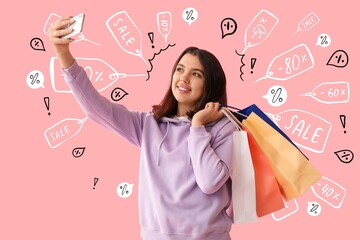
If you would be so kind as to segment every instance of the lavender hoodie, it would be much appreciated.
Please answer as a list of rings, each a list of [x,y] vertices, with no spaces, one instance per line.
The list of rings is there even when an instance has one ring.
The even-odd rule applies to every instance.
[[[64,69],[65,79],[77,100],[88,117],[108,129],[120,135],[140,148],[139,197],[139,210],[142,239],[150,240],[181,239],[228,240],[232,222],[226,211],[231,201],[231,182],[229,177],[231,172],[232,134],[235,128],[225,117],[215,123],[204,126],[192,127],[189,119],[181,120],[174,118],[164,118],[158,123],[150,112],[137,112],[127,110],[123,105],[114,103],[99,94],[97,90],[93,87],[84,70],[76,61],[70,68]]]

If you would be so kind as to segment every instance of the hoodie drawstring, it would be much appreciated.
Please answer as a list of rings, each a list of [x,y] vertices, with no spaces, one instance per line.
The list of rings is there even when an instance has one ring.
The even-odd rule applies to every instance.
[[[164,136],[160,142],[158,149],[157,156],[157,165],[160,166],[160,150],[163,143],[168,133],[169,129],[169,127],[170,123],[167,121],[167,126],[166,131]]]

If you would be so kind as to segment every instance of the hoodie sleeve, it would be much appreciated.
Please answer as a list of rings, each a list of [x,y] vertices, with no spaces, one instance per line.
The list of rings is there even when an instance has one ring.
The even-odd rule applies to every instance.
[[[138,146],[141,144],[141,136],[144,113],[128,111],[123,105],[111,102],[110,100],[100,95],[91,83],[84,69],[78,65],[76,60],[71,67],[67,69],[63,69],[65,79],[71,90],[81,107],[88,117],[108,129],[122,136],[130,142]]]
[[[235,130],[234,125],[225,118],[219,121],[217,124],[222,125],[213,138],[210,132],[208,132],[204,126],[195,127],[191,127],[188,142],[189,151],[194,170],[195,177],[198,185],[203,192],[207,194],[211,194],[219,190],[228,179],[232,169],[232,162],[233,134]]]

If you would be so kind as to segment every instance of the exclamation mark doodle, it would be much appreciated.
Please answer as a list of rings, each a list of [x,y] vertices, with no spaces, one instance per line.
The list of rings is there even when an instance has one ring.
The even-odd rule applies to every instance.
[[[94,178],[93,189],[95,189],[95,187],[99,179],[99,178],[96,177]]]
[[[48,114],[50,117],[51,113],[49,112],[50,102],[49,97],[44,97],[44,102],[46,107],[48,111]]]
[[[153,32],[149,32],[148,35],[150,40],[152,44],[152,48],[155,48],[154,44],[153,46],[154,40],[154,33]]]
[[[346,124],[346,116],[344,115],[340,115],[340,119],[342,126],[344,129],[344,134],[346,134],[345,126]]]
[[[253,70],[256,62],[258,60],[255,58],[251,58],[251,74],[253,74]]]

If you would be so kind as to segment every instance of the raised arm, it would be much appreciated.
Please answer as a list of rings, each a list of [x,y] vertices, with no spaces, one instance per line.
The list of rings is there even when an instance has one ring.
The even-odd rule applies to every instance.
[[[50,36],[50,40],[58,58],[62,67],[66,69],[70,67],[73,63],[74,62],[74,58],[71,53],[69,47],[70,43],[74,41],[74,39],[70,38],[62,38],[60,37],[71,32],[72,30],[71,28],[65,29],[68,26],[74,22],[71,15],[60,19],[53,23],[52,24],[48,31]]]
[[[71,16],[60,19],[52,24],[49,30],[51,42],[62,67],[65,78],[65,80],[69,86],[74,96],[88,117],[108,129],[122,136],[132,143],[139,146],[141,142],[141,135],[143,119],[146,113],[130,111],[120,104],[114,103],[104,97],[94,88],[85,71],[82,67],[78,65],[70,51],[69,46],[73,39],[60,38],[60,37],[73,31],[65,28],[74,22]]]

